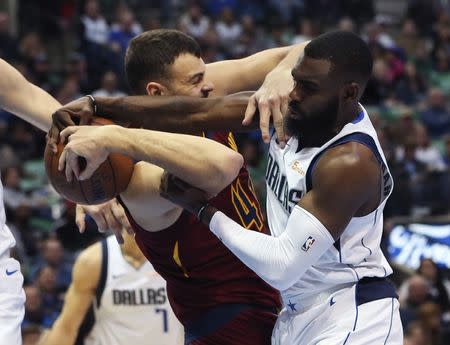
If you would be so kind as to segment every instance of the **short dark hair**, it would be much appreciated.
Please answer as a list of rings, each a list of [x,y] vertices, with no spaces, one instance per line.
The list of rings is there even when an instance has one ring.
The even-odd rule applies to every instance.
[[[131,90],[135,94],[145,94],[145,83],[151,80],[156,81],[160,81],[171,78],[168,71],[168,66],[172,64],[179,55],[187,53],[199,57],[201,56],[200,48],[197,42],[191,37],[177,30],[163,29],[158,29],[144,32],[132,39],[127,50],[125,58],[125,71],[128,84]]]
[[[347,79],[351,79],[365,83],[369,79],[372,72],[373,59],[369,48],[362,38],[352,32],[340,31],[333,31],[321,35],[313,39],[304,49],[304,55],[314,59],[322,59],[330,61],[331,65],[331,72],[335,72],[340,76]]]

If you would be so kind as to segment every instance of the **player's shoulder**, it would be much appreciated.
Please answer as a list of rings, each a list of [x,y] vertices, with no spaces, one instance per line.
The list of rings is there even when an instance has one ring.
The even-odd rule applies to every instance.
[[[348,182],[354,184],[360,181],[363,185],[372,182],[378,182],[380,174],[380,166],[372,150],[363,144],[356,142],[348,142],[329,149],[325,152],[318,162],[313,175],[313,180],[320,181],[320,183],[327,181],[333,182],[337,181],[341,184]]]
[[[99,278],[102,264],[101,260],[102,256],[102,249],[101,242],[98,242],[84,249],[77,258],[74,265],[73,270],[73,280],[85,284],[90,284],[95,283],[95,286]]]

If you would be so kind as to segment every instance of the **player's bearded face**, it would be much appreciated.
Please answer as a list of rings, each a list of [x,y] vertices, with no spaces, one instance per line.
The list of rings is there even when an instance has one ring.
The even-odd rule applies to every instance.
[[[323,102],[310,110],[303,109],[298,101],[292,100],[289,103],[289,109],[287,114],[284,119],[285,123],[284,122],[285,129],[290,136],[299,137],[303,135],[311,136],[315,133],[319,133],[327,131],[331,128],[333,128],[337,120],[337,116],[339,107],[339,99],[337,95],[330,98],[327,102]]]

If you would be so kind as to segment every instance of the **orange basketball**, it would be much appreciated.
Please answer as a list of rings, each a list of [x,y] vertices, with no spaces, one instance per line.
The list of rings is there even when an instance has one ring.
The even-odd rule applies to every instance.
[[[47,144],[44,156],[46,172],[51,183],[55,190],[65,198],[75,203],[93,205],[105,202],[117,196],[127,188],[133,172],[134,162],[130,157],[119,154],[110,154],[106,160],[102,163],[89,179],[80,181],[73,177],[72,182],[67,181],[64,171],[58,171],[58,162],[64,147],[62,143],[58,143],[58,151],[55,155]],[[94,125],[101,125],[114,124],[111,121],[103,118],[95,117],[90,124]],[[80,168],[82,171],[84,162],[80,160]]]

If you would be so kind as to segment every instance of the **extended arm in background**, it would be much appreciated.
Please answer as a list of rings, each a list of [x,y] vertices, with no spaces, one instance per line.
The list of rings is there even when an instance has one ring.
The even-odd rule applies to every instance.
[[[62,105],[44,90],[29,82],[13,67],[0,58],[0,107],[5,109],[44,131],[47,132],[50,128],[52,124],[52,119],[51,114]]]
[[[72,276],[72,282],[66,294],[63,309],[61,313],[50,330],[44,332],[38,345],[74,345],[79,328],[88,310],[94,299],[95,291],[99,280],[101,267],[101,247],[100,243],[96,243],[81,253],[74,264]]]

